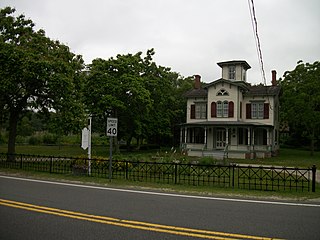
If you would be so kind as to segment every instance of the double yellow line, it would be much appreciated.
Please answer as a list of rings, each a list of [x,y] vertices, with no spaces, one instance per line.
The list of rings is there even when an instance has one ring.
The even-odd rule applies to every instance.
[[[144,222],[128,220],[88,214],[60,209],[41,206],[20,202],[3,199],[0,199],[0,205],[42,213],[81,220],[111,225],[142,230],[164,233],[192,237],[208,239],[261,239],[268,240],[273,238],[268,238],[238,234],[234,234],[221,232],[202,230],[187,228],[178,227],[166,225],[156,224]]]

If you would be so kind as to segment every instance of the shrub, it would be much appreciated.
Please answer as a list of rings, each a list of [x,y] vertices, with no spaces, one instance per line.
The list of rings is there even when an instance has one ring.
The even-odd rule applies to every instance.
[[[42,143],[42,137],[38,135],[34,135],[30,137],[28,141],[29,144],[32,145],[38,145]]]
[[[57,144],[58,140],[58,136],[55,134],[48,133],[44,134],[42,138],[43,138],[43,143],[46,144]]]

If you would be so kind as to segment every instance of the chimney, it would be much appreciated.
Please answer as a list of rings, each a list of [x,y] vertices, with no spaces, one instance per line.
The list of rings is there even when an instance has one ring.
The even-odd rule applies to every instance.
[[[194,75],[195,79],[194,86],[195,89],[200,89],[201,87],[201,83],[200,82],[201,76],[199,75]]]
[[[277,85],[276,74],[277,74],[276,70],[272,70],[271,73],[272,71],[272,82],[271,80],[272,86],[276,86]]]

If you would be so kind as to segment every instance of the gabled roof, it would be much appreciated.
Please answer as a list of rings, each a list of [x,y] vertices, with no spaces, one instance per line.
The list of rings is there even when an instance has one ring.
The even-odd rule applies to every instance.
[[[239,87],[244,90],[244,96],[276,96],[280,94],[280,86],[271,86],[257,85],[251,86],[251,84],[243,81],[237,81],[220,78],[208,84],[207,84],[202,88],[194,89],[190,90],[184,94],[184,97],[189,98],[207,98],[208,87],[209,88],[214,85],[223,82],[227,84],[231,84]]]
[[[184,97],[189,98],[207,98],[207,89],[203,88],[198,88],[200,89],[194,89],[187,91],[184,95]]]
[[[214,85],[219,83],[224,82],[228,84],[232,84],[233,85],[238,86],[247,90],[249,90],[250,84],[243,81],[239,81],[231,80],[221,78],[219,79],[218,79],[206,85],[205,88],[208,88]]]

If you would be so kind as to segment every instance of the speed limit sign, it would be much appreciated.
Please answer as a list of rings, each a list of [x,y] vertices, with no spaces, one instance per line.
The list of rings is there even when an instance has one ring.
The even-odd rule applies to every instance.
[[[118,119],[116,118],[107,118],[107,136],[117,136],[117,125]]]

